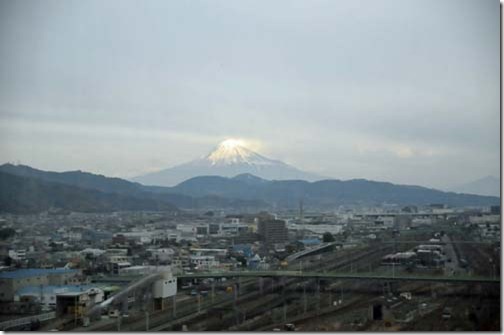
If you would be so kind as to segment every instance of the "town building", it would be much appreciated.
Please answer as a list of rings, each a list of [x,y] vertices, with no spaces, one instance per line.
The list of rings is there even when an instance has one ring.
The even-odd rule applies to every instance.
[[[258,224],[258,233],[266,245],[270,245],[287,242],[288,240],[288,233],[285,221],[281,220],[261,220]]]
[[[20,289],[29,286],[66,285],[79,283],[81,279],[81,274],[80,270],[59,268],[60,269],[21,269],[13,271],[0,272],[0,301],[13,301],[16,292]]]
[[[62,294],[84,292],[93,300],[93,303],[98,303],[104,300],[104,292],[100,288],[90,285],[49,285],[45,286],[27,286],[20,289],[14,294],[14,301],[17,302],[28,300],[42,305],[42,310],[46,310],[55,309],[56,307],[57,296]]]

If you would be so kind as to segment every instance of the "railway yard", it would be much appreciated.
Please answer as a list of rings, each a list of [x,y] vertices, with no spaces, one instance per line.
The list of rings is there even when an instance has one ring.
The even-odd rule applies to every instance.
[[[309,330],[317,331],[394,330],[424,331],[431,330],[500,330],[500,268],[499,251],[495,245],[471,243],[462,233],[453,232],[445,233],[442,239],[445,258],[451,260],[440,267],[411,268],[405,265],[383,265],[383,257],[394,252],[404,252],[431,238],[434,231],[426,230],[404,233],[364,245],[347,248],[340,248],[304,257],[284,266],[283,271],[295,271],[299,273],[343,273],[356,275],[373,273],[388,278],[382,279],[358,280],[277,276],[246,277],[240,278],[216,275],[211,278],[179,278],[179,292],[173,302],[156,311],[132,311],[125,317],[96,321],[88,328],[67,326],[67,330],[81,330],[162,331],[178,330],[201,331],[232,330],[236,331]],[[415,281],[399,278],[412,275],[423,276],[459,276],[489,278],[495,280],[488,282],[467,282]]]

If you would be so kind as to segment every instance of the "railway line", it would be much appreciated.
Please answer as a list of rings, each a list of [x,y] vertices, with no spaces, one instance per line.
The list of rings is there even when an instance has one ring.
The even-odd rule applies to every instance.
[[[151,313],[149,323],[149,329],[154,330],[172,329],[177,326],[185,322],[190,322],[199,318],[212,309],[232,306],[235,302],[238,306],[248,301],[260,298],[261,294],[259,286],[256,280],[249,281],[245,278],[241,284],[240,291],[245,293],[239,296],[236,302],[231,297],[226,296],[215,299],[213,303],[208,300],[201,304],[199,314],[196,299],[188,300],[184,307],[177,309],[175,317],[173,311],[170,306],[166,310]],[[328,269],[336,269],[346,266],[351,262],[357,262],[376,253],[376,250],[361,250],[356,254],[347,259],[343,259],[352,252],[343,252],[332,257],[328,257],[328,262],[326,264]],[[146,321],[144,316],[131,317],[133,318],[124,319],[116,323],[105,325],[92,330],[146,330]],[[263,291],[268,291],[275,292],[279,290],[280,286],[276,278],[264,278],[263,282]],[[306,264],[306,269],[312,269],[321,265],[316,263]],[[299,279],[289,278],[283,284],[288,285]],[[384,251],[388,247],[383,247]]]
[[[338,250],[321,255],[311,255],[290,264],[282,270],[272,271],[241,271],[221,273],[200,273],[178,276],[181,281],[214,278],[227,278],[225,286],[234,286],[232,294],[221,292],[212,297],[206,297],[198,303],[198,297],[188,297],[185,303],[174,312],[171,305],[164,310],[151,313],[149,319],[149,330],[179,330],[184,324],[189,326],[189,330],[242,330],[273,329],[283,322],[299,322],[330,313],[344,313],[354,308],[365,306],[374,301],[379,301],[386,292],[386,284],[389,291],[404,287],[421,295],[429,296],[438,286],[463,287],[470,285],[493,285],[501,281],[497,278],[461,276],[404,275],[374,274],[371,270],[379,266],[381,259],[385,254],[393,251],[407,249],[409,244],[414,244],[419,242],[412,240],[405,243],[376,243],[359,248]],[[120,329],[126,331],[145,330],[147,325],[145,317],[141,315],[128,320],[123,318]],[[333,306],[333,298],[345,290],[345,296],[341,305]],[[93,330],[118,330],[117,324],[110,324]],[[454,289],[452,295],[463,292]],[[431,283],[426,290],[426,281]],[[466,290],[467,295],[472,294]]]

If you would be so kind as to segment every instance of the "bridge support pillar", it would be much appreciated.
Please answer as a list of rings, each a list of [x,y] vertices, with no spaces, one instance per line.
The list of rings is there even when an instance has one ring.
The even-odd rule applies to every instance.
[[[124,314],[128,314],[128,297],[127,297],[123,300],[122,301],[120,305],[121,314],[124,315]]]

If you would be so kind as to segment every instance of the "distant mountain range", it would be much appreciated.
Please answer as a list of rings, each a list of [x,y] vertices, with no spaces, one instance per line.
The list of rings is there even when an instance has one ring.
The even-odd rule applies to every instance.
[[[185,209],[206,208],[231,208],[250,211],[267,208],[268,204],[260,200],[227,199],[212,195],[196,197],[173,193],[170,188],[143,185],[118,178],[113,178],[80,171],[58,172],[43,171],[24,165],[2,164],[0,168],[3,177],[0,181],[0,190],[5,197],[0,197],[0,211],[22,212],[24,210],[28,212],[44,211],[52,207],[57,207],[76,211],[91,212],[126,210],[167,210],[179,208]],[[55,186],[64,194],[70,195],[66,204],[54,194]],[[37,199],[22,192],[14,192],[14,186],[22,190],[32,189],[32,194],[37,194]],[[105,199],[112,204],[106,205],[101,204],[105,195],[110,198]],[[129,202],[131,198],[135,199],[135,204]],[[62,189],[61,186],[68,186]]]
[[[323,180],[315,182],[309,182],[300,180],[268,181],[249,174],[243,174],[232,178],[213,176],[205,176],[192,178],[172,188],[172,192],[194,196],[215,195],[229,198],[252,199],[261,199],[278,207],[297,207],[302,198],[304,205],[322,208],[328,208],[344,204],[350,204],[377,205],[385,203],[404,205],[426,205],[434,203],[441,203],[453,206],[488,205],[496,205],[500,203],[500,199],[496,197],[454,193],[441,191],[418,186],[403,185],[359,179],[345,181],[337,180]]]
[[[268,180],[293,180],[295,179],[313,181],[325,178],[318,175],[300,170],[283,162],[265,157],[247,148],[238,140],[229,139],[219,144],[215,150],[203,157],[181,165],[155,172],[133,178],[132,180],[146,185],[169,186],[173,186],[193,177],[214,175],[215,176],[233,177],[239,174],[247,173],[255,175]]]
[[[488,176],[465,184],[463,184],[458,186],[451,189],[453,192],[467,193],[479,195],[494,196],[500,196],[500,179],[492,176]]]
[[[144,210],[167,211],[179,211],[176,207],[166,201],[163,201],[145,197],[143,198],[112,193],[107,193],[95,190],[85,189],[56,182],[50,182],[34,178],[18,176],[7,173],[0,172],[0,212],[21,213],[36,213],[56,208],[65,210],[81,212],[107,212],[123,210]]]
[[[5,164],[0,166],[0,211],[15,212],[37,212],[54,207],[77,211],[158,210],[195,209],[231,209],[243,211],[254,211],[275,208],[297,208],[301,199],[307,207],[318,208],[333,208],[339,205],[377,205],[385,203],[394,203],[400,205],[424,205],[434,203],[442,203],[453,206],[484,206],[501,204],[498,197],[451,193],[417,186],[402,185],[358,179],[345,181],[337,180],[323,180],[315,182],[309,182],[301,180],[267,180],[251,174],[241,174],[231,178],[215,176],[201,176],[189,179],[173,187],[147,186],[117,178],[112,178],[79,171],[64,172],[60,173],[37,170],[27,166]]]

